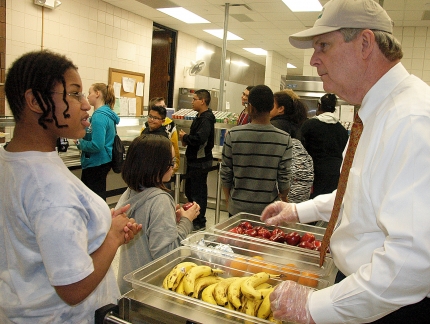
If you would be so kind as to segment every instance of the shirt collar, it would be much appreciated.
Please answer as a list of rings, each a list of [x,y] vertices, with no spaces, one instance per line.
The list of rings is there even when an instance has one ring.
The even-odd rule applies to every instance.
[[[393,67],[377,81],[373,87],[369,90],[363,99],[361,106],[359,110],[359,115],[365,126],[366,122],[372,115],[377,113],[381,103],[390,95],[397,85],[410,75],[400,62]]]

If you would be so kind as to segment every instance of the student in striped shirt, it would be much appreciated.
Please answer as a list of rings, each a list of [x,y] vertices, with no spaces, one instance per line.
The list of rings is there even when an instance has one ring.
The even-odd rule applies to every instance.
[[[221,171],[221,178],[227,206],[230,216],[241,212],[245,212],[259,215],[267,205],[279,199],[286,201],[290,185],[292,153],[292,147],[290,135],[270,124],[270,113],[274,104],[273,91],[265,85],[258,85],[251,90],[248,98],[251,123],[245,125],[233,127],[226,136],[223,148]]]

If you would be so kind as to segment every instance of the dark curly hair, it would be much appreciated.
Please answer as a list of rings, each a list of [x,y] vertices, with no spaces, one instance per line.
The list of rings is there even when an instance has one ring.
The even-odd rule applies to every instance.
[[[284,91],[274,92],[274,99],[278,106],[284,106],[284,114],[290,122],[300,127],[307,118],[307,110],[305,106],[299,99],[295,99],[291,97],[291,96],[287,91],[283,90]]]
[[[321,111],[333,113],[335,111],[337,102],[337,98],[336,95],[329,93],[326,94],[320,98],[319,102],[320,106],[319,108]]]
[[[71,117],[68,113],[69,106],[66,97],[66,83],[64,77],[65,72],[70,69],[77,70],[77,67],[68,59],[63,55],[57,54],[47,50],[36,51],[25,54],[13,62],[7,74],[5,84],[5,93],[15,121],[19,121],[25,106],[25,92],[30,89],[36,100],[43,112],[38,121],[39,125],[46,129],[47,127],[45,123],[51,123],[54,121],[57,128],[67,127],[67,125],[59,125],[55,113],[55,104],[52,98],[52,91],[54,86],[58,83],[62,83],[64,87],[63,100],[66,104],[66,108],[63,112],[63,116],[67,118]]]

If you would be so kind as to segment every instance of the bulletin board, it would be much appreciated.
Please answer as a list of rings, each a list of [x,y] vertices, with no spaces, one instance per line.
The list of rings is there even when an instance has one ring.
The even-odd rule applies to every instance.
[[[144,96],[142,91],[142,96],[136,94],[136,89],[139,82],[144,84],[145,80],[145,74],[141,73],[123,70],[113,68],[109,68],[109,72],[108,83],[113,86],[115,82],[121,84],[120,97],[116,100],[123,98],[136,98],[136,110],[135,114],[127,114],[132,115],[140,116],[143,114],[143,110]],[[133,91],[129,92],[124,91],[123,82],[124,78],[134,79],[134,87]],[[124,115],[123,113],[119,115]]]

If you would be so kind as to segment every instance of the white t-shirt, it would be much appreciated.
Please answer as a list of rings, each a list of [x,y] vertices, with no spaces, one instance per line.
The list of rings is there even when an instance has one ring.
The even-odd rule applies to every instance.
[[[55,151],[47,153],[34,151],[18,153],[11,153],[0,148],[0,250],[4,254],[0,259],[0,307],[8,318],[17,323],[93,323],[95,309],[110,303],[115,303],[120,295],[112,268],[108,272],[96,289],[81,303],[73,307],[66,304],[57,294],[53,286],[66,285],[80,281],[92,273],[94,269],[90,254],[97,250],[103,242],[111,224],[110,210],[106,203],[88,188],[74,175],[69,171]]]

